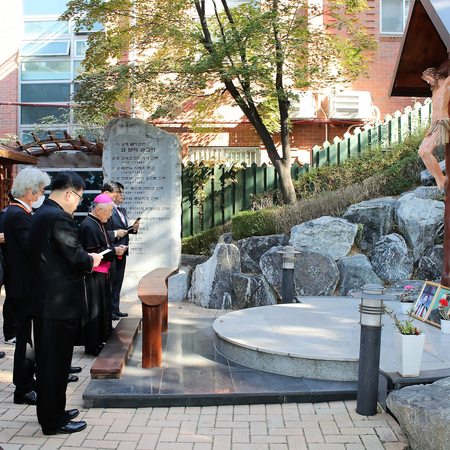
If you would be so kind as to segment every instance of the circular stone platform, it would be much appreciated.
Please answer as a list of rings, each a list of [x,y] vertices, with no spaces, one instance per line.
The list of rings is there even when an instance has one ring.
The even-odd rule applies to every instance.
[[[356,381],[358,373],[359,341],[360,328],[358,307],[359,299],[348,297],[302,297],[302,303],[286,304],[253,308],[232,312],[217,318],[213,325],[217,336],[216,349],[227,358],[242,365],[256,369],[278,374],[324,380]]]

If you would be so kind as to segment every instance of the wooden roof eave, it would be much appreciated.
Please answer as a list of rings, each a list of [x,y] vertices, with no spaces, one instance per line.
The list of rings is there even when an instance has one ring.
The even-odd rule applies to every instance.
[[[33,156],[10,149],[0,145],[0,163],[15,164],[27,164],[38,165],[38,158]]]
[[[389,96],[404,96],[431,97],[431,91],[429,87],[421,78],[422,72],[429,67],[439,67],[446,63],[450,46],[450,4],[441,0],[414,0],[411,6],[395,68],[389,91]]]

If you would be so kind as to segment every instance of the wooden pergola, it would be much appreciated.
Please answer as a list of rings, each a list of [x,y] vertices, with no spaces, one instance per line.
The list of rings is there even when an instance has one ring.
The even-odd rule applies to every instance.
[[[430,97],[432,93],[427,83],[421,79],[422,72],[430,67],[434,67],[445,76],[450,76],[450,61],[449,57],[450,43],[450,2],[443,0],[413,0],[407,22],[399,55],[389,91],[389,96],[403,96]],[[443,270],[441,280],[442,285],[450,288],[450,187],[447,187],[445,203],[444,234],[444,245]],[[446,174],[450,177],[450,144],[447,144],[445,149],[446,157]]]
[[[0,145],[0,209],[4,209],[9,203],[9,195],[12,186],[14,173],[12,168],[16,164],[28,164],[35,165],[42,168],[65,168],[70,167],[75,169],[89,167],[102,168],[102,162],[103,144],[98,142],[94,143],[90,142],[81,135],[76,139],[72,138],[67,132],[64,132],[64,139],[56,138],[52,131],[48,131],[49,139],[39,139],[36,135],[32,133],[34,141],[26,144],[17,141],[17,146],[15,147]]]

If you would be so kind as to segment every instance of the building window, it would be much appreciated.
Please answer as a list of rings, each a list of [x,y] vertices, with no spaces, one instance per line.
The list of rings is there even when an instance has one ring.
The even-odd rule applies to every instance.
[[[381,33],[398,34],[403,34],[404,29],[411,5],[411,0],[381,0]]]
[[[67,4],[68,0],[47,0],[43,1],[29,0],[23,0],[23,14],[26,15],[58,15],[58,16],[64,13],[67,8]]]
[[[95,24],[93,30],[77,30],[73,21],[62,22],[57,19],[67,8],[67,0],[46,0],[42,2],[34,0],[23,0],[22,41],[21,39],[19,64],[20,70],[19,83],[20,101],[31,105],[20,106],[19,123],[19,133],[23,142],[31,141],[30,128],[36,131],[46,128],[60,132],[64,130],[74,136],[76,127],[71,109],[67,105],[77,87],[73,81],[83,70],[81,65],[87,49],[87,38],[90,33],[102,29],[101,24]],[[53,116],[52,124],[47,126],[40,125],[37,130],[34,125],[49,116]]]

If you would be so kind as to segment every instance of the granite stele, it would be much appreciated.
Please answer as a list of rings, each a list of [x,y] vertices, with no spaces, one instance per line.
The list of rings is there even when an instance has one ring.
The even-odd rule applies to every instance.
[[[125,188],[125,199],[122,206],[126,208],[130,226],[137,218],[141,217],[139,234],[130,236],[129,256],[127,262],[127,274],[122,292],[122,298],[127,290],[127,278],[136,289],[139,277],[158,267],[179,267],[181,256],[181,145],[178,137],[157,128],[140,119],[128,118],[116,118],[109,122],[106,129],[106,142],[103,154],[103,168],[105,181],[112,180],[121,182]]]

